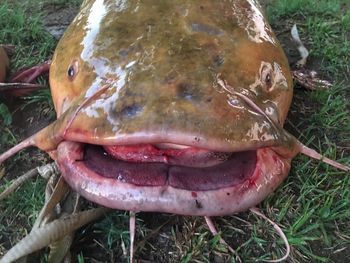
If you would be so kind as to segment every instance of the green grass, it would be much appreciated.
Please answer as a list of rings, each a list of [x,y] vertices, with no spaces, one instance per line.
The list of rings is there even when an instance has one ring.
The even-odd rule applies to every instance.
[[[293,24],[297,22],[302,40],[311,52],[309,66],[334,83],[329,90],[306,91],[297,87],[287,126],[301,141],[329,157],[350,164],[350,103],[348,98],[350,94],[349,65],[350,57],[350,1],[334,0],[277,0],[268,6],[268,15],[277,34],[284,45],[283,32],[289,31]],[[334,169],[322,163],[300,155],[293,160],[291,172],[286,182],[266,199],[259,207],[268,217],[280,225],[293,248],[288,262],[350,262],[350,175]],[[139,213],[137,223],[136,258],[148,260],[152,262],[236,262],[235,257],[219,241],[218,236],[212,236],[208,231],[203,218],[175,216],[153,213]],[[40,14],[28,10],[28,2],[14,8],[14,3],[0,3],[0,42],[17,45],[16,55],[12,60],[13,69],[36,64],[47,59],[53,52],[55,41],[43,31]],[[236,250],[244,262],[257,262],[282,256],[285,250],[283,243],[269,223],[248,212],[214,219],[222,237]],[[117,211],[110,214],[104,219],[79,231],[72,249],[74,258],[78,262],[90,262],[94,258],[105,262],[126,261],[129,247],[128,224],[128,213]],[[40,179],[26,184],[4,202],[0,203],[0,239],[8,249],[8,240],[12,244],[28,232],[43,202],[44,181]],[[18,140],[18,135],[9,121],[1,129],[1,145],[14,145]],[[22,106],[32,104],[45,108],[41,104],[48,99],[49,93],[40,93],[24,100]],[[9,166],[8,172],[16,174],[24,171],[16,168],[19,163],[28,165],[28,153],[22,153]],[[11,118],[6,110],[0,108],[0,116]],[[39,0],[32,0],[31,3],[36,2],[39,9],[42,5]],[[56,0],[54,4],[65,5],[65,1]],[[1,180],[1,190],[7,184],[6,180]],[[79,1],[69,1],[76,5]]]
[[[272,25],[276,27],[286,26],[288,22],[297,24],[301,33],[307,40],[306,44],[312,56],[319,57],[322,61],[321,69],[324,71],[325,75],[332,76],[336,74],[340,75],[350,71],[349,64],[350,57],[349,18],[350,14],[349,7],[349,0],[314,0],[310,1],[298,0],[276,0],[268,7],[267,12]]]
[[[38,14],[39,6],[35,5],[31,6],[21,3],[12,4],[6,1],[0,5],[0,40],[2,44],[10,44],[15,45],[16,50],[12,59],[11,70],[14,71],[20,68],[36,65],[44,61],[53,51],[55,44],[55,42],[51,36],[43,30],[42,17],[39,12]],[[27,14],[29,9],[34,14]]]
[[[39,11],[40,7],[27,5],[18,1],[15,3],[12,1],[1,1],[0,6],[0,44],[15,45],[15,51],[11,59],[11,72],[17,71],[18,69],[32,66],[47,60],[52,53],[56,43],[52,37],[44,31],[42,23],[42,17]],[[34,181],[26,183],[17,191],[8,198],[0,203],[0,251],[4,250],[3,245],[8,246],[12,246],[29,231],[44,203],[44,193],[45,185],[44,180],[39,179]],[[12,114],[15,112],[22,112],[21,108],[28,102],[0,96],[0,144],[1,152],[19,142],[21,139],[19,128],[15,126]],[[27,151],[19,154],[11,161],[6,163],[6,176],[0,183],[0,192],[9,184],[9,180],[17,175],[24,173],[31,168],[48,160],[45,157],[33,155],[38,159],[30,158]],[[43,104],[42,109],[48,109],[51,103],[47,96],[47,98],[35,101],[36,105]],[[43,113],[40,110],[36,110],[30,109],[34,115]],[[27,98],[30,103],[34,98]],[[40,96],[41,93],[31,96]],[[49,114],[52,114],[52,107],[51,110]],[[46,81],[42,79],[41,82]]]
[[[13,45],[16,47],[13,55],[11,58],[11,73],[15,72],[20,69],[33,66],[43,62],[48,59],[53,52],[54,47],[56,43],[54,39],[49,34],[44,31],[42,21],[42,15],[39,11],[40,7],[37,2],[33,2],[32,4],[20,2],[15,3],[8,1],[0,3],[0,44]],[[9,131],[12,118],[9,114],[9,110],[10,104],[0,102],[0,120],[4,125],[0,126],[1,136],[0,146],[7,149],[12,143],[14,141],[9,139],[14,135]],[[46,108],[52,108],[52,103],[50,98],[46,97],[41,102],[46,104]],[[41,79],[42,84],[46,84],[45,80]]]

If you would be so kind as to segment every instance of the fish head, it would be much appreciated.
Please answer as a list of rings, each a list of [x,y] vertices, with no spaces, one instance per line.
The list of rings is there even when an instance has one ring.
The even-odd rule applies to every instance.
[[[143,3],[136,1],[97,1],[84,1],[80,12],[67,30],[57,47],[50,72],[50,82],[53,98],[59,121],[55,128],[61,133],[62,141],[58,147],[58,162],[68,183],[87,198],[113,208],[132,210],[173,212],[183,214],[217,215],[241,211],[259,202],[288,175],[290,158],[283,158],[271,149],[290,145],[290,139],[282,127],[292,99],[292,78],[286,57],[275,36],[255,1],[201,1],[201,5],[188,1],[154,1]]]

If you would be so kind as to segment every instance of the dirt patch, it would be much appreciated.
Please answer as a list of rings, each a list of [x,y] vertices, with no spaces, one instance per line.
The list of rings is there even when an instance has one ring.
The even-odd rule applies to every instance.
[[[43,22],[46,30],[53,36],[57,39],[60,39],[63,34],[78,12],[80,7],[67,5],[62,6],[62,5],[47,4],[44,8],[45,12],[44,13],[44,18]]]

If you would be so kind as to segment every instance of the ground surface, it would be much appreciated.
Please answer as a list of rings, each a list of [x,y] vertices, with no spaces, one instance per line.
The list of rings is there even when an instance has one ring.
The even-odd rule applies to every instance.
[[[281,0],[277,1],[264,1],[270,21],[290,60],[292,67],[298,58],[296,50],[288,34],[293,24],[297,23],[302,39],[311,52],[311,57],[306,67],[318,71],[322,77],[331,81],[334,85],[328,90],[307,91],[297,86],[292,107],[285,127],[303,142],[330,157],[350,165],[350,56],[350,2],[338,0],[314,0],[310,1],[296,0]],[[285,232],[293,249],[288,262],[350,262],[350,175],[303,157],[297,157],[293,162],[293,168],[286,182],[274,193],[260,205],[260,209],[270,218],[279,224]],[[208,231],[202,218],[180,216],[152,213],[142,213],[138,215],[137,228],[136,257],[142,262],[235,262],[234,257]],[[78,8],[79,1],[50,1],[29,0],[25,1],[0,1],[0,43],[14,44],[17,48],[11,60],[12,71],[44,61],[52,55],[56,41],[44,28],[58,37],[72,18]],[[73,259],[77,262],[127,262],[128,236],[128,214],[116,211],[103,220],[88,226],[77,233],[72,250]],[[248,213],[219,218],[215,218],[215,222],[226,241],[236,248],[244,262],[259,262],[263,259],[275,258],[283,254],[284,246],[269,224]],[[0,98],[0,146],[1,152],[55,119],[48,91],[42,91],[26,98],[11,98],[2,94]],[[4,253],[29,231],[43,203],[44,180],[40,178],[26,184],[8,199],[0,203],[0,256]],[[1,180],[0,190],[13,178],[38,165],[49,162],[49,157],[36,150],[27,150],[8,161],[0,170],[0,174],[5,174],[5,178]],[[46,262],[45,250],[29,259],[33,262]],[[46,83],[45,77],[39,82]]]

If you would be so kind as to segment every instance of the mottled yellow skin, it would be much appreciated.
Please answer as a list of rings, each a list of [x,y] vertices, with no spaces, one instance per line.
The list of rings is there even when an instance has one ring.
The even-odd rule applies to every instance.
[[[83,3],[81,10],[62,38],[57,47],[50,72],[50,84],[56,110],[63,123],[71,123],[65,132],[65,139],[104,144],[141,143],[146,134],[153,138],[145,142],[168,142],[183,144],[228,151],[234,151],[265,146],[280,145],[284,139],[281,127],[286,117],[292,99],[292,81],[287,59],[255,1],[192,1],[152,0],[142,1],[88,0]],[[234,91],[243,94],[251,100],[279,125],[273,125],[263,116],[247,105],[245,101],[235,96]],[[103,94],[97,94],[98,90],[106,88]]]

